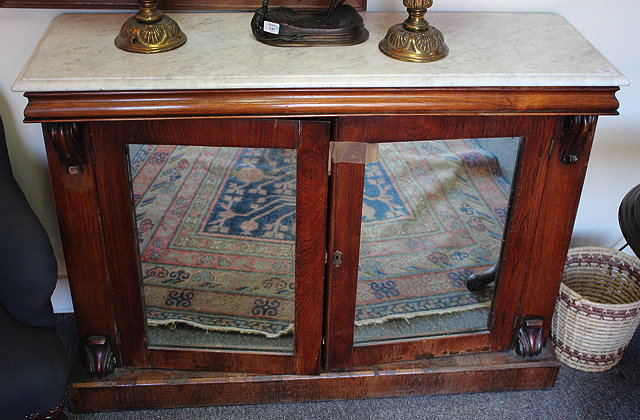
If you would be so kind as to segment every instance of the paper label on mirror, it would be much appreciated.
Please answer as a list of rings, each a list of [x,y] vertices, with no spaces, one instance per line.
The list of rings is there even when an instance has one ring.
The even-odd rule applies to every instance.
[[[272,22],[268,21],[264,21],[263,30],[266,32],[274,34],[279,34],[280,25],[277,23]]]

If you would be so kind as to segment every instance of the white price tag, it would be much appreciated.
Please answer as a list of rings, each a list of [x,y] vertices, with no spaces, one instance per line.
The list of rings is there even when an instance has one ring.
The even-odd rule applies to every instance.
[[[263,30],[266,32],[274,34],[279,34],[280,25],[277,23],[272,22],[268,21],[264,21]]]

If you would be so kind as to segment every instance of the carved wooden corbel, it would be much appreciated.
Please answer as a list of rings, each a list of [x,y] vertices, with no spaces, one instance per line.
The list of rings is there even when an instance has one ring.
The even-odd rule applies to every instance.
[[[87,155],[80,128],[76,122],[62,122],[58,123],[49,123],[44,126],[59,156],[61,163],[66,167],[68,174],[79,174],[83,172],[84,167],[87,163]]]
[[[102,378],[114,372],[115,368],[115,357],[112,351],[110,340],[104,336],[90,336],[85,340],[84,345],[86,360],[86,368],[89,375],[96,378]]]
[[[587,141],[594,133],[597,117],[593,115],[575,115],[565,117],[563,128],[563,134],[560,146],[560,157],[563,164],[576,164],[580,156],[583,152]]]
[[[535,356],[541,353],[543,346],[542,334],[543,328],[543,319],[539,318],[529,318],[522,321],[516,335],[516,353],[521,356]]]

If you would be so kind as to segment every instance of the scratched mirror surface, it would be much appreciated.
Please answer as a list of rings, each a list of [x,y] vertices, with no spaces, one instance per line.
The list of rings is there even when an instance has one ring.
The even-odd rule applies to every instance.
[[[499,262],[519,148],[521,138],[491,138],[458,140],[379,143],[376,153],[369,153],[365,170],[355,321],[355,342],[361,344],[368,342],[487,330],[496,282],[491,270]]]
[[[296,202],[296,151],[284,149],[182,146],[141,144],[128,146],[132,198],[135,216],[149,346],[293,352],[293,341],[295,274]]]

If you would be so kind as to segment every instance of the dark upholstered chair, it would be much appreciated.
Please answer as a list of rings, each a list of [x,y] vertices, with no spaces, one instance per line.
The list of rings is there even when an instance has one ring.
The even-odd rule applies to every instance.
[[[619,222],[622,233],[629,246],[638,257],[640,257],[640,185],[637,185],[629,191],[623,199],[619,208]]]
[[[8,157],[3,126],[0,119],[0,419],[43,418],[64,418],[62,403],[68,378],[68,366],[65,349],[54,331],[55,319],[50,299],[57,280],[57,268],[51,245],[44,229],[33,212],[13,177]]]

